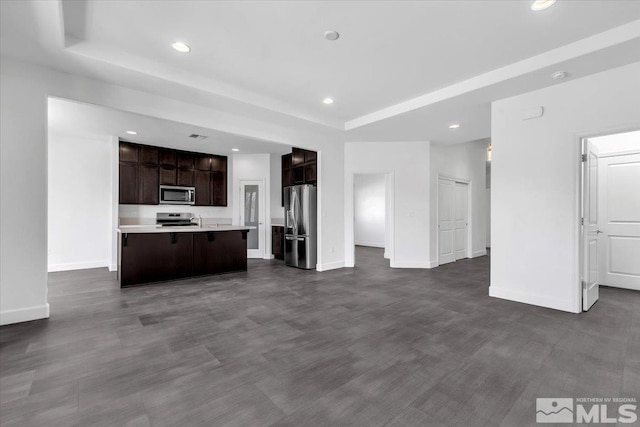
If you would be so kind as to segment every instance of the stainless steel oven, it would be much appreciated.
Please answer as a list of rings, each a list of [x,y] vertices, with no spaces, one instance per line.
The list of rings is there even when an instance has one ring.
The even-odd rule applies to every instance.
[[[170,186],[168,185],[160,185],[159,189],[160,195],[160,204],[185,205],[195,205],[195,187]]]

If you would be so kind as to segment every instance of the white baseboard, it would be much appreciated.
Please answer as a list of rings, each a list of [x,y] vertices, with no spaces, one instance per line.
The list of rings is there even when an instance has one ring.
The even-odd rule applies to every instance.
[[[576,311],[572,303],[569,301],[560,300],[548,297],[544,295],[536,294],[509,289],[501,288],[494,286],[489,286],[489,296],[502,299],[533,305],[549,308],[572,313],[578,313],[581,311]]]
[[[344,261],[337,261],[339,262],[335,262],[323,264],[317,264],[316,269],[316,270],[320,272],[342,268],[346,267]]]
[[[47,303],[41,306],[29,307],[20,309],[10,310],[0,312],[0,325],[5,325],[29,321],[48,318],[50,313],[49,304]]]
[[[357,246],[362,246],[379,248],[383,248],[385,247],[384,243],[380,244],[381,243],[367,242],[359,242],[357,241],[353,243]]]
[[[486,249],[483,249],[483,250],[472,252],[472,254],[471,258],[474,258],[482,256],[486,256],[487,254]]]
[[[110,264],[109,267],[109,271],[112,272],[116,271],[118,270],[117,265],[118,264]]]
[[[386,259],[390,259],[390,254],[388,254],[385,250],[383,257]]]
[[[438,260],[433,260],[429,262],[429,267],[427,268],[434,268],[439,266]]]
[[[106,260],[96,261],[76,263],[50,264],[48,266],[48,272],[54,272],[74,270],[89,269],[93,268],[108,267],[110,266],[110,262]]]
[[[429,262],[413,261],[392,261],[389,265],[393,268],[430,268],[431,263]]]
[[[274,259],[276,257],[272,254],[268,254],[270,255],[265,255],[263,258],[263,259],[268,260]]]

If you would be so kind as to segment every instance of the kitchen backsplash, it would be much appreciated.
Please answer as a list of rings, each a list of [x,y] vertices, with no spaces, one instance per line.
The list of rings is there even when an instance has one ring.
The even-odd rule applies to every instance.
[[[187,212],[192,213],[196,216],[202,216],[204,224],[232,224],[231,213],[231,208],[224,207],[188,206],[178,205],[119,205],[119,225],[155,224],[156,218],[156,213],[163,212]]]

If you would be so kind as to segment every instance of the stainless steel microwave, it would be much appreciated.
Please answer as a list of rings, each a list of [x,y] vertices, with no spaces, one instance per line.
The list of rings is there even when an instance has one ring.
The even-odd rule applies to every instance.
[[[160,185],[159,191],[160,195],[160,204],[185,205],[195,205],[195,187],[170,186],[168,185]]]

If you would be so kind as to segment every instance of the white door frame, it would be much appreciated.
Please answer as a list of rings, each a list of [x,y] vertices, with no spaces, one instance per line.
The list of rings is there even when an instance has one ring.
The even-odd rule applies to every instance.
[[[354,189],[355,181],[355,175],[366,174],[383,174],[385,177],[385,205],[389,206],[388,218],[385,217],[385,223],[389,225],[388,235],[389,239],[389,248],[385,248],[390,261],[391,268],[395,263],[395,172],[392,170],[367,170],[363,171],[355,171],[347,176],[349,182],[346,183],[349,191],[345,196],[346,200],[345,212],[346,219],[351,225],[349,233],[345,233],[345,267],[355,267],[355,205],[354,201],[355,195]]]
[[[472,231],[473,225],[472,214],[473,210],[472,203],[472,195],[473,185],[472,181],[468,179],[455,177],[439,173],[437,177],[438,183],[441,179],[446,180],[462,183],[468,185],[467,198],[467,217],[468,221],[467,234],[467,247],[466,251],[467,258],[472,258]],[[439,224],[439,185],[436,185],[436,195],[435,199],[436,203],[436,224]],[[438,266],[441,265],[440,260],[440,241],[439,232],[436,231],[436,248],[438,259]],[[454,263],[455,261],[455,255],[454,257]]]
[[[258,223],[262,226],[258,235],[258,249],[247,249],[248,258],[264,258],[267,248],[266,230],[267,226],[265,215],[266,200],[265,197],[265,179],[239,179],[239,199],[240,203],[239,216],[240,225],[244,225],[244,213],[245,203],[243,191],[244,189],[244,185],[258,185],[259,202]]]
[[[636,124],[611,128],[604,130],[591,132],[579,133],[574,134],[576,151],[576,163],[577,167],[576,192],[576,210],[575,227],[577,239],[574,241],[578,247],[577,260],[577,275],[574,290],[573,298],[575,313],[582,312],[583,297],[584,263],[584,236],[582,223],[582,219],[584,215],[584,199],[583,194],[584,190],[583,179],[584,172],[582,158],[582,154],[586,154],[586,139],[635,131],[640,130],[640,123]]]

